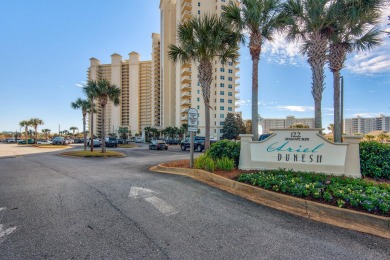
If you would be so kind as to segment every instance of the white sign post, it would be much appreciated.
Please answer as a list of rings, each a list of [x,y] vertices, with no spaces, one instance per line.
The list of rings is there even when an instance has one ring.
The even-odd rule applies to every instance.
[[[189,108],[188,111],[188,130],[190,133],[190,165],[191,169],[193,167],[194,157],[194,133],[196,133],[198,129],[198,115],[199,115],[197,110],[193,108]]]

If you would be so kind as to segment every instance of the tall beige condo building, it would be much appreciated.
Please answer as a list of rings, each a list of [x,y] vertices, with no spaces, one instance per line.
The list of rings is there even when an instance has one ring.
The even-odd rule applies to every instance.
[[[160,0],[161,22],[161,82],[163,94],[162,104],[163,108],[162,119],[162,127],[175,126],[179,127],[183,124],[187,123],[187,110],[191,107],[197,109],[199,113],[199,123],[200,135],[205,135],[204,104],[197,72],[197,64],[193,63],[182,63],[178,62],[175,64],[168,58],[168,49],[171,44],[179,45],[176,38],[177,25],[182,22],[197,16],[207,14],[220,14],[223,6],[232,1],[216,0]],[[214,79],[212,83],[210,103],[212,108],[211,113],[211,137],[218,139],[222,136],[221,132],[226,115],[230,112],[234,113],[237,107],[236,102],[239,99],[238,94],[238,74],[239,69],[238,64],[229,63],[222,66],[219,62],[215,61],[213,65],[213,73]]]
[[[111,102],[107,105],[105,129],[106,133],[118,133],[119,127],[128,127],[133,135],[142,132],[145,127],[152,127],[161,130],[170,126],[180,127],[187,122],[187,110],[192,107],[199,111],[199,122],[200,135],[205,135],[204,103],[197,73],[197,63],[173,63],[168,56],[168,51],[171,44],[179,45],[176,38],[177,27],[179,23],[203,14],[220,14],[223,5],[227,5],[231,1],[217,0],[160,0],[160,15],[161,34],[152,33],[152,44],[151,61],[141,61],[138,53],[132,51],[126,61],[118,54],[111,55],[111,64],[102,64],[95,58],[91,58],[88,73],[88,79],[95,80],[104,77],[121,89],[121,96],[120,105],[116,107]],[[235,113],[238,106],[236,102],[239,98],[238,81],[238,63],[228,63],[223,66],[216,60],[213,64],[213,73],[214,79],[212,83],[210,104],[212,108],[211,113],[211,137],[217,139],[223,136],[221,132],[227,113]],[[94,134],[99,136],[102,129],[101,118],[101,111],[98,111],[94,123]]]

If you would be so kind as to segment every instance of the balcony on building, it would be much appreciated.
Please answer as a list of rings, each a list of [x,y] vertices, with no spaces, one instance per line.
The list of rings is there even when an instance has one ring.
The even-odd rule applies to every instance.
[[[185,77],[182,77],[181,82],[182,86],[184,84],[186,84],[191,82],[191,77],[189,76],[184,76]]]
[[[191,11],[192,8],[191,1],[183,1],[181,6],[182,10],[182,14],[184,11]]]
[[[186,91],[181,94],[181,98],[187,98],[191,96],[191,93],[188,91]]]
[[[240,92],[240,91],[237,87],[235,90],[236,95],[237,94],[241,93]]]
[[[192,15],[190,11],[186,11],[182,12],[182,19],[191,19]]]
[[[191,90],[191,84],[182,84],[181,89],[181,91]]]
[[[190,100],[185,100],[181,101],[181,106],[190,106],[191,104]]]

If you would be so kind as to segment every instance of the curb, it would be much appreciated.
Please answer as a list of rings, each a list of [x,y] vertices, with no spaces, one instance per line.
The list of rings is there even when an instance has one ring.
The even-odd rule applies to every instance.
[[[266,190],[243,183],[237,182],[202,170],[181,168],[165,167],[160,164],[149,169],[153,171],[181,175],[190,177],[212,186],[247,199],[256,203],[299,216],[313,220],[344,228],[370,234],[384,238],[390,239],[390,218],[368,214],[356,211],[344,209],[282,194]]]

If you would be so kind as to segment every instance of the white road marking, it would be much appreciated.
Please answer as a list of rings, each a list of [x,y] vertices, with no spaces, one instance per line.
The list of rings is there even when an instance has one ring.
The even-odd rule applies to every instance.
[[[178,213],[175,208],[170,205],[164,201],[155,196],[150,197],[146,198],[145,197],[145,201],[149,202],[163,214],[167,216],[172,215]]]
[[[128,197],[133,198],[137,198],[139,196],[144,197],[149,194],[154,193],[154,191],[146,188],[136,187],[131,187],[130,192]]]
[[[10,234],[15,231],[17,227],[16,226],[14,227],[9,228],[5,230],[4,229],[2,224],[0,224],[0,238],[4,237]]]
[[[0,211],[7,209],[4,207],[0,207]]]
[[[127,197],[135,199],[138,198],[143,198],[143,199],[151,204],[163,214],[167,216],[174,215],[172,214],[177,214],[178,212],[175,208],[166,202],[157,197],[152,194],[157,192],[150,189],[138,187],[131,187],[130,189],[129,196]]]

